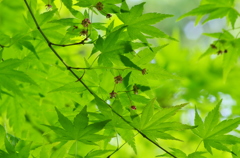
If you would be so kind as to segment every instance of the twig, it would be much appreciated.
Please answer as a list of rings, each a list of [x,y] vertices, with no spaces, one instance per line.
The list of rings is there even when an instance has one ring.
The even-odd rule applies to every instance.
[[[86,38],[79,42],[70,44],[59,44],[51,43],[51,45],[64,47],[76,45],[80,45],[83,44],[81,45],[87,44],[85,42],[88,38],[87,36]]]
[[[88,70],[95,69],[110,69],[121,70],[125,70],[130,69],[138,71],[142,71],[143,70],[139,70],[134,68],[127,68],[129,67],[125,68],[121,68],[107,67],[90,67],[86,68],[72,67],[68,67],[71,69],[90,69]]]
[[[32,17],[37,28],[45,40],[48,44],[49,47],[58,58],[64,65],[79,81],[93,96],[98,96],[90,89],[89,88],[78,76],[64,61],[61,57],[52,46],[53,45],[43,32],[38,23],[27,1],[28,0],[24,0],[25,3]],[[155,145],[159,148],[161,149],[174,158],[176,158],[176,156],[175,156],[162,147],[157,143],[149,138],[142,132],[134,126],[122,116],[115,111],[109,104],[107,104],[110,109],[111,109],[113,113],[120,117],[122,120],[128,124],[135,130],[139,133],[146,139]],[[101,99],[102,103],[103,101],[106,105],[106,103],[105,101]]]

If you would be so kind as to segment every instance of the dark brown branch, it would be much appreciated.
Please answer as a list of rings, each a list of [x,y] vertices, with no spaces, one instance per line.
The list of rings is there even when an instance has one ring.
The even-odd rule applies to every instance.
[[[77,79],[92,95],[97,97],[97,95],[90,89],[89,88],[81,79],[72,69],[72,68],[67,65],[61,57],[52,46],[53,45],[46,36],[43,32],[38,23],[27,1],[28,0],[24,0],[25,3],[32,17],[37,28],[45,40],[48,44],[49,47],[57,57],[64,65]],[[124,117],[119,114],[108,104],[107,104],[110,109],[111,109],[113,113],[120,117],[122,120],[128,124],[135,130],[139,133],[146,139],[155,145],[159,148],[161,149],[174,158],[176,158],[176,156],[175,156],[162,147],[154,141],[149,138],[143,133],[138,129],[131,124],[131,122],[127,121]],[[104,100],[100,100],[102,101],[106,104]]]
[[[51,45],[64,47],[78,45],[84,45],[86,40],[89,38],[87,36],[86,38],[79,42],[70,44],[59,44],[51,43]]]

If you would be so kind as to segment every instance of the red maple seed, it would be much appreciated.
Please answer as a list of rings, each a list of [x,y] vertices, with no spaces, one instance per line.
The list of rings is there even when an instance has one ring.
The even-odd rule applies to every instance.
[[[220,55],[224,52],[221,50],[220,50],[216,53],[219,55]]]
[[[82,23],[81,23],[84,27],[88,27],[89,24],[91,24],[90,20],[88,18],[84,18],[86,19],[82,20]]]
[[[117,94],[118,93],[114,92],[114,89],[110,94],[109,92],[110,96],[110,99],[115,98]]]
[[[147,72],[146,68],[142,69],[141,71],[143,75],[147,74]]]
[[[98,2],[95,7],[96,7],[96,9],[100,11],[103,10],[103,6],[104,7],[102,3],[100,2]]]
[[[51,9],[52,7],[52,5],[48,4],[46,5],[45,5],[47,10]]]
[[[80,33],[80,35],[84,35],[82,36],[87,35],[88,35],[88,30],[82,30]]]
[[[216,45],[212,44],[210,45],[212,49],[217,49]]]
[[[111,14],[107,14],[106,17],[106,18],[110,18],[109,19],[113,16]]]
[[[134,94],[138,94],[138,88],[135,84],[133,87],[133,90]]]
[[[115,81],[113,82],[117,83],[115,84],[122,83],[123,79],[121,76],[121,75],[114,77]]]
[[[136,106],[132,105],[131,108],[132,110],[136,110],[137,109]]]
[[[72,31],[79,28],[77,27],[79,26],[73,26],[73,30]]]

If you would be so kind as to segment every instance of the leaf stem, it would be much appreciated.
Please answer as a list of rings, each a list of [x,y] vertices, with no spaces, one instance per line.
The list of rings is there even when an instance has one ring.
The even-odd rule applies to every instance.
[[[198,149],[203,140],[201,140],[198,145],[195,151],[195,153]]]
[[[124,143],[119,147],[117,147],[117,149],[108,156],[106,157],[109,158],[118,151],[126,144],[128,143],[126,142]],[[138,135],[140,133],[138,133],[134,135],[134,137]]]
[[[49,47],[57,57],[64,65],[78,80],[92,95],[99,98],[78,76],[64,61],[54,48],[52,47],[53,43],[50,42],[50,41],[43,32],[38,23],[27,1],[28,0],[24,0],[24,2],[26,5],[32,17],[37,28],[45,40],[48,44]],[[155,145],[159,148],[161,149],[174,158],[176,158],[176,156],[175,156],[165,149],[159,145],[159,144],[152,140],[148,137],[142,132],[137,128],[135,127],[127,120],[122,116],[115,111],[109,104],[107,104],[108,106],[112,111],[115,114],[119,117],[125,122],[131,126],[131,127],[139,133],[146,139]],[[100,100],[106,104],[104,100]]]

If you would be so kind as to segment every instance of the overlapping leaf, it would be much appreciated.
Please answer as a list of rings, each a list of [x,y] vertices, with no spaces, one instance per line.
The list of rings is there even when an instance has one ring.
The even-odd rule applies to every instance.
[[[190,129],[194,128],[194,127],[187,125],[182,124],[178,122],[166,121],[172,116],[183,107],[187,104],[184,104],[167,108],[162,108],[164,109],[158,110],[154,115],[154,100],[155,102],[154,98],[151,102],[146,105],[142,112],[142,113],[141,117],[136,114],[132,113],[132,118],[134,126],[135,126],[140,129],[145,134],[153,140],[156,141],[157,138],[163,139],[180,140],[165,132],[167,131],[174,130],[181,130]]]
[[[127,28],[128,35],[130,36],[132,40],[137,39],[141,40],[142,42],[147,43],[146,37],[147,38],[157,37],[164,38],[168,38],[170,37],[155,27],[150,25],[157,23],[162,20],[166,18],[170,17],[173,15],[166,14],[154,13],[150,13],[142,14],[143,12],[143,7],[145,3],[141,3],[141,4],[133,6],[128,12],[125,12],[125,11],[120,14],[117,14],[118,18],[122,21]]]
[[[93,142],[96,142],[105,139],[106,137],[102,135],[96,134],[98,132],[104,128],[104,126],[111,120],[107,120],[94,123],[89,125],[89,120],[87,111],[87,107],[85,106],[81,111],[74,119],[73,123],[66,117],[56,108],[56,111],[58,115],[58,120],[61,125],[64,128],[60,128],[55,126],[44,125],[46,126],[52,130],[57,134],[59,138],[57,139],[62,140],[73,140],[80,141],[86,144],[96,144]]]
[[[178,158],[207,158],[201,154],[204,154],[204,152],[197,152],[197,151],[192,153],[188,155],[181,150],[173,148],[170,149],[173,151],[173,155],[177,157]],[[159,155],[155,157],[171,157],[167,154],[162,154],[164,155]]]
[[[32,84],[36,84],[32,79],[23,72],[22,71],[14,70],[14,68],[18,67],[21,63],[21,61],[16,59],[8,59],[10,60],[5,60],[5,61],[0,63],[0,79],[1,77],[0,84],[0,88],[2,87],[20,96],[23,96],[19,87],[16,82],[16,81],[25,82]],[[0,92],[1,94],[1,90]]]

